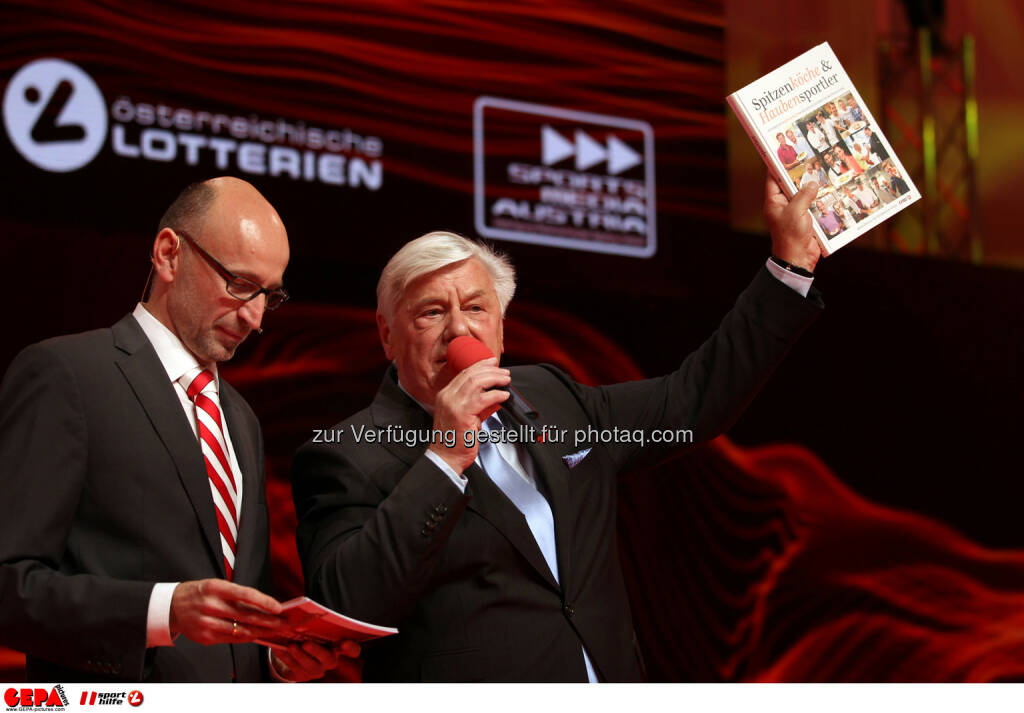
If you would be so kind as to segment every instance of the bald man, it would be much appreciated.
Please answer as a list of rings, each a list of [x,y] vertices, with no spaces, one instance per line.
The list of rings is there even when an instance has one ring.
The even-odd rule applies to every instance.
[[[269,652],[251,641],[268,636],[280,623],[281,604],[267,595],[270,579],[262,438],[256,417],[241,396],[218,376],[217,369],[261,323],[265,311],[280,306],[288,297],[281,284],[290,254],[286,231],[276,211],[250,183],[225,177],[187,187],[163,215],[152,247],[151,295],[111,328],[51,339],[25,348],[13,361],[0,388],[0,489],[6,508],[0,523],[0,644],[26,652],[28,681],[215,681],[309,680],[338,665],[338,651],[310,644]]]

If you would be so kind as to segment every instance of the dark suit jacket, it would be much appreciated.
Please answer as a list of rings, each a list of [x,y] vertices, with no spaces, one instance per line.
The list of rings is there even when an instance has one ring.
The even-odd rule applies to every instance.
[[[870,151],[878,155],[880,159],[884,160],[889,158],[888,154],[877,135],[878,134],[873,133],[869,140]]]
[[[111,328],[52,339],[28,347],[12,362],[0,391],[0,484],[6,515],[0,519],[0,644],[26,652],[28,680],[63,681],[89,680],[220,681],[263,679],[265,665],[258,646],[201,646],[181,636],[173,647],[145,648],[147,608],[153,584],[224,576],[223,558],[208,478],[198,442],[155,351],[134,318],[128,315]],[[234,582],[266,589],[269,582],[268,521],[265,499],[262,437],[254,414],[237,392],[221,379],[219,398],[244,479],[242,512]]]
[[[399,626],[400,635],[366,647],[365,680],[458,681],[587,681],[581,646],[585,646],[601,680],[634,681],[642,678],[616,543],[616,474],[657,449],[633,443],[572,443],[577,428],[692,429],[695,442],[710,439],[729,426],[820,308],[820,298],[804,299],[762,270],[714,335],[676,371],[664,377],[597,388],[581,386],[550,365],[512,368],[512,384],[536,408],[539,423],[569,431],[565,440],[526,445],[554,514],[560,583],[554,581],[521,513],[475,464],[466,471],[469,483],[464,495],[424,454],[425,444],[356,442],[352,428],[384,433],[388,425],[428,430],[432,419],[398,388],[391,368],[371,406],[338,425],[341,443],[306,443],[297,453],[293,470],[293,490],[299,518],[298,544],[310,595],[347,614],[377,623]],[[570,469],[563,457],[588,447],[592,450]]]

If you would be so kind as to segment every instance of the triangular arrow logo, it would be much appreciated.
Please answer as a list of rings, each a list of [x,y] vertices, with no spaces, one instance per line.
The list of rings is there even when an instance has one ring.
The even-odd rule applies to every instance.
[[[633,167],[639,164],[642,159],[641,155],[613,135],[609,135],[607,144],[608,154],[608,168],[610,173],[614,175]]]
[[[575,130],[575,144],[548,125],[541,126],[542,160],[545,165],[553,165],[575,154],[576,170],[583,171],[607,159],[609,174],[616,175],[641,163],[642,156],[614,135],[608,134],[606,147],[600,144],[582,130]]]
[[[576,169],[582,171],[587,169],[596,164],[605,160],[606,156],[606,151],[601,145],[581,130],[576,130],[575,134],[576,144]]]
[[[542,150],[542,160],[545,165],[551,165],[560,161],[572,155],[575,151],[574,145],[560,134],[549,126],[545,125],[541,128]]]

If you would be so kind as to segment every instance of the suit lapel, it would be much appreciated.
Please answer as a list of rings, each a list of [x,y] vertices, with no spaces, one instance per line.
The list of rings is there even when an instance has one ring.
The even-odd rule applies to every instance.
[[[379,429],[386,429],[389,425],[418,431],[432,429],[432,419],[429,414],[398,387],[393,365],[389,367],[370,409],[373,426]],[[382,444],[390,453],[411,467],[423,454],[425,447],[422,443],[410,444],[402,438],[382,439]]]
[[[465,473],[470,482],[473,495],[467,506],[489,522],[506,537],[513,546],[549,584],[556,592],[559,588],[523,514],[480,467],[474,464]],[[559,568],[561,558],[559,554]]]
[[[480,468],[475,463],[465,472],[472,495],[467,506],[496,528],[554,590],[559,588],[521,512]],[[376,428],[385,428],[390,424],[401,426],[405,428],[428,429],[432,427],[432,419],[422,408],[398,387],[394,367],[390,366],[371,408],[371,417]],[[425,449],[422,444],[413,446],[385,440],[383,444],[391,453],[410,466],[423,455]],[[563,566],[559,553],[559,567]]]
[[[563,590],[568,597],[574,593],[570,591],[571,575],[571,563],[572,524],[574,520],[574,514],[571,509],[568,482],[568,471],[560,456],[561,444],[525,442],[526,449],[533,460],[537,476],[546,484],[555,524],[555,533],[559,578]],[[542,428],[545,424],[538,419],[538,426]],[[551,431],[556,427],[549,424]]]
[[[220,538],[209,482],[200,448],[172,386],[166,377],[166,373],[153,347],[136,321],[129,315],[112,327],[116,347],[125,353],[116,362],[147,415],[155,431],[170,455],[199,522],[208,547],[208,552],[223,577],[224,569]]]
[[[236,545],[236,558],[233,579],[239,582],[248,582],[246,578],[253,574],[253,556],[262,549],[257,541],[256,528],[259,518],[254,508],[258,507],[259,494],[263,485],[260,471],[258,448],[253,442],[253,433],[246,425],[235,397],[222,379],[219,399],[240,471],[243,485],[242,490],[242,500]]]

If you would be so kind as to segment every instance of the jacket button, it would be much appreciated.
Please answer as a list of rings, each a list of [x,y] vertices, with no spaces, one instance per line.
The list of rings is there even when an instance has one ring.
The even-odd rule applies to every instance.
[[[431,533],[429,529],[423,528],[425,529],[421,530],[421,535],[424,537],[429,537]]]
[[[566,603],[563,607],[563,612],[567,618],[572,618],[575,613],[575,609],[572,603]]]

